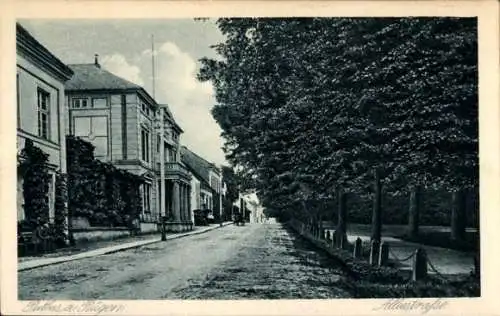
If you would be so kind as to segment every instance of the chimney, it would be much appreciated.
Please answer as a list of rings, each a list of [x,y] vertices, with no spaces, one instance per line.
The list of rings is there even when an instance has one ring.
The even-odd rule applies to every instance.
[[[99,55],[97,54],[95,54],[95,58],[94,63],[96,67],[100,68],[100,65],[98,59]]]

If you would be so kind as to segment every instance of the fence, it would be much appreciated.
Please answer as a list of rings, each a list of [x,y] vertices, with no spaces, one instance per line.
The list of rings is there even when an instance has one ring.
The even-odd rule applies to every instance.
[[[446,282],[454,280],[452,276],[447,275],[437,269],[435,264],[432,262],[424,249],[415,247],[407,257],[400,258],[391,248],[389,243],[374,240],[370,242],[368,261],[369,265],[379,267],[388,266],[390,262],[402,264],[411,260],[411,281],[418,281],[427,278],[429,270],[433,272],[437,277]],[[328,248],[332,249],[336,248],[345,250],[352,247],[352,258],[359,261],[365,260],[363,250],[365,248],[362,240],[358,237],[352,245],[342,238],[340,241],[338,235],[335,231],[325,230],[320,231],[320,228],[309,224],[305,224],[296,220],[291,220],[289,223],[294,229],[302,235],[312,238],[317,242],[319,240],[324,240]],[[474,275],[479,276],[480,271],[479,259],[477,255],[474,259]]]

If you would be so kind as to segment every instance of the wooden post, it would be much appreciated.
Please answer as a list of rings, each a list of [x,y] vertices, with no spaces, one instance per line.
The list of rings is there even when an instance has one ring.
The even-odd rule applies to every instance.
[[[355,242],[354,244],[353,257],[355,259],[361,257],[362,253],[362,240],[358,237]]]
[[[415,239],[418,237],[419,227],[419,217],[421,201],[420,186],[416,186],[412,188],[410,199],[409,213],[408,228],[408,236],[413,239]]]
[[[378,260],[378,265],[381,266],[385,266],[388,264],[389,254],[389,246],[386,242],[382,242],[380,245],[380,248]]]
[[[376,240],[380,242],[381,238],[381,192],[380,173],[378,168],[374,170],[375,181],[374,186],[374,198],[372,218],[372,232],[371,239]]]
[[[375,239],[374,238],[371,242],[370,254],[369,263],[371,265],[376,265],[378,260],[380,248],[380,241]]]
[[[474,274],[476,277],[480,277],[481,272],[480,261],[480,256],[479,252],[475,254],[474,259]]]
[[[466,193],[462,190],[457,190],[452,193],[452,206],[453,204],[451,219],[451,238],[455,243],[460,244],[465,241],[466,217]]]
[[[326,232],[326,240],[329,242],[331,242],[331,237],[330,232],[328,229]]]
[[[412,281],[417,281],[421,280],[427,276],[427,256],[424,249],[420,248],[415,251],[415,254],[413,258],[412,273]]]
[[[336,239],[337,245],[338,247],[342,247],[343,243],[344,245],[347,238],[346,233],[346,222],[347,218],[346,205],[346,193],[339,189],[338,194],[338,221],[336,233],[337,241]]]

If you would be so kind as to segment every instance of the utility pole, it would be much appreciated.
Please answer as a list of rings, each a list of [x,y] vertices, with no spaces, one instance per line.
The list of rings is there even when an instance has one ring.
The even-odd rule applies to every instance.
[[[160,125],[160,202],[161,208],[160,213],[162,214],[161,223],[161,240],[166,242],[166,221],[167,217],[166,212],[166,205],[165,196],[166,192],[165,183],[165,168],[164,145],[164,109],[165,108],[161,107],[159,113],[160,111],[160,121],[159,119]]]
[[[164,107],[160,107],[159,112],[159,116],[158,121],[159,125],[160,155],[160,182],[159,189],[160,203],[161,237],[161,241],[166,241],[166,199],[165,195],[166,191],[165,184],[165,168],[164,145]],[[153,99],[155,99],[155,56],[154,39],[154,35],[151,35],[152,59],[152,87]]]
[[[154,40],[154,35],[151,35],[152,45],[152,87],[153,99],[155,99],[155,57]]]

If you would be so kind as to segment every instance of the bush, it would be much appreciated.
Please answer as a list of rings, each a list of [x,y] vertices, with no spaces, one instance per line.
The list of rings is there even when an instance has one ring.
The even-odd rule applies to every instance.
[[[480,296],[480,282],[473,278],[465,277],[457,281],[445,282],[433,279],[429,279],[425,281],[415,282],[408,281],[392,283],[380,283],[364,280],[355,282],[351,282],[345,278],[340,281],[340,285],[345,288],[348,288],[355,298],[409,298],[418,297],[422,298],[427,297],[475,297]]]
[[[48,192],[50,179],[48,169],[48,154],[44,153],[40,148],[36,147],[30,139],[26,139],[25,146],[20,153],[18,167],[19,173],[23,178],[23,188],[24,208],[27,220],[31,222],[35,226],[42,225],[49,222]]]
[[[64,246],[67,242],[69,237],[67,234],[68,227],[67,220],[68,213],[67,206],[68,199],[67,192],[67,180],[66,175],[59,173],[56,174],[55,195],[55,208],[54,231],[54,236],[56,245],[60,246]]]
[[[73,217],[77,216],[86,217],[92,225],[101,226],[127,226],[131,219],[137,218],[142,210],[142,202],[139,189],[143,181],[141,177],[117,168],[111,164],[102,162],[94,158],[94,147],[89,143],[79,138],[69,135],[66,140],[67,144],[69,209]]]

